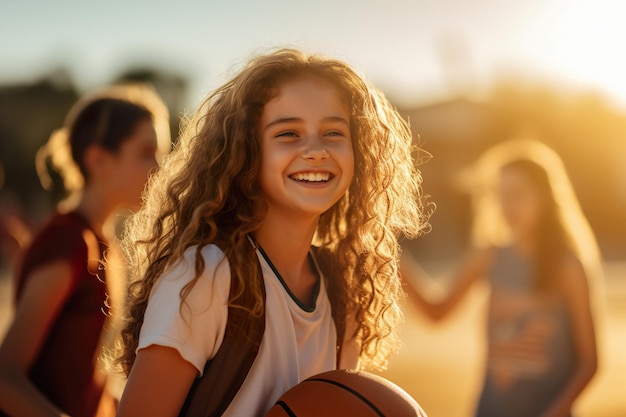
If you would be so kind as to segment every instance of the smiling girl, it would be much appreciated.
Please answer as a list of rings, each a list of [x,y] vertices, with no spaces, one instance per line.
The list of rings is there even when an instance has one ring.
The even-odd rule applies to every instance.
[[[423,226],[419,196],[420,177],[411,158],[411,130],[383,96],[370,87],[345,63],[283,49],[251,61],[236,77],[212,94],[190,122],[162,170],[152,179],[145,205],[133,218],[125,241],[134,262],[134,280],[129,290],[129,307],[120,361],[129,377],[120,405],[119,416],[177,416],[193,384],[221,346],[232,306],[245,310],[248,318],[237,327],[241,334],[249,330],[248,322],[265,313],[265,328],[258,353],[239,391],[223,414],[229,416],[262,416],[285,391],[311,375],[337,368],[384,368],[389,354],[397,348],[396,328],[402,318],[397,302],[402,293],[397,269],[399,232],[415,236]],[[252,309],[242,304],[236,296],[244,293],[253,298]],[[234,280],[240,291],[234,295],[228,290]]]

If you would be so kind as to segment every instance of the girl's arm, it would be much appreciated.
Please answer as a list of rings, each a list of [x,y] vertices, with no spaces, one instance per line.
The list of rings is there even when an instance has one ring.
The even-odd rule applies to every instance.
[[[194,380],[198,374],[196,367],[182,358],[176,349],[158,345],[152,345],[138,352],[119,405],[117,417],[149,416],[154,417],[177,417]]]
[[[433,301],[424,297],[419,290],[419,281],[425,279],[427,274],[411,254],[406,250],[402,252],[400,263],[400,271],[403,278],[406,283],[405,287],[409,300],[416,304],[427,316],[433,320],[441,320],[457,305],[476,281],[485,276],[491,257],[492,251],[488,249],[477,249],[466,257],[460,268],[454,284],[451,290],[446,294],[442,300]]]
[[[71,291],[72,273],[70,264],[65,261],[58,261],[35,270],[29,277],[17,307],[13,321],[0,348],[0,408],[10,415],[23,416],[64,416],[30,381],[27,374],[41,348],[50,329]]]
[[[563,263],[560,287],[566,299],[573,335],[573,340],[575,344],[575,351],[577,356],[576,367],[568,383],[546,412],[540,417],[565,417],[569,415],[573,403],[589,382],[597,370],[597,354],[595,330],[590,306],[589,289],[586,274],[580,262],[575,259],[568,259]]]

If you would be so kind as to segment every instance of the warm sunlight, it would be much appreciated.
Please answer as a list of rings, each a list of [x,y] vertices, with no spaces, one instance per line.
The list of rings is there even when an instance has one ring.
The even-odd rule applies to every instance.
[[[314,359],[305,372],[337,362],[331,313],[358,319],[368,359],[377,368],[393,344],[378,340],[406,315],[399,333],[403,346],[381,375],[408,392],[431,417],[483,416],[481,404],[503,404],[508,411],[488,415],[529,416],[574,415],[578,417],[626,417],[626,43],[626,0],[301,0],[179,1],[82,2],[75,0],[0,0],[0,415],[35,415],[4,410],[14,404],[37,407],[28,394],[37,372],[23,370],[16,380],[13,366],[26,363],[51,364],[50,387],[62,389],[70,403],[82,401],[79,390],[92,389],[85,402],[114,414],[126,386],[124,373],[107,375],[107,392],[97,404],[106,376],[94,358],[113,359],[107,339],[117,328],[117,308],[109,309],[110,284],[127,270],[133,280],[149,281],[131,289],[123,358],[115,368],[129,368],[135,360],[148,300],[162,300],[151,319],[165,341],[179,314],[182,281],[159,278],[189,246],[213,242],[211,262],[204,262],[205,250],[196,251],[196,267],[202,262],[211,273],[192,278],[212,290],[188,301],[225,298],[229,290],[212,281],[226,244],[236,269],[219,268],[232,283],[251,289],[261,311],[262,283],[269,288],[268,318],[299,311],[268,327],[273,346],[281,346],[281,365]],[[220,338],[211,332],[226,328],[226,309],[199,331],[187,323],[180,328],[195,334],[179,346],[199,355],[166,354],[158,361],[163,380],[175,381],[167,362],[189,386]],[[286,47],[346,62],[351,71],[334,68],[309,79],[279,68],[294,58],[269,60],[278,66],[243,73],[249,59]],[[120,122],[104,102],[84,116],[81,97],[96,98],[92,94],[119,84],[131,103],[136,101],[129,84],[146,83],[163,105],[141,101],[154,118],[133,107]],[[250,372],[251,381],[272,381],[239,405],[269,408],[299,377],[286,382],[270,368]],[[499,152],[484,160],[485,150],[522,140],[529,157],[541,142],[555,156],[502,165]],[[89,304],[90,328],[52,326],[66,308],[70,317]],[[230,271],[252,271],[257,257],[262,261],[262,281],[230,280]],[[253,113],[271,120],[299,119],[259,134]],[[39,244],[40,231],[67,218],[75,233],[52,233]],[[178,394],[144,396],[148,406],[189,395],[184,384],[176,384]],[[127,392],[166,388],[147,374]],[[400,238],[403,287],[396,280],[394,232]],[[68,390],[65,382],[75,371],[95,380]],[[54,331],[70,336],[60,345],[36,342]],[[71,195],[84,203],[77,212],[65,213],[69,191],[85,189]],[[32,359],[48,346],[58,347],[59,360]],[[15,313],[32,310],[45,319],[34,326]],[[352,339],[344,351],[353,365],[360,342]],[[543,390],[554,376],[565,375],[557,393]],[[153,148],[155,131],[158,144],[178,150],[165,158]],[[35,291],[23,283],[41,270],[51,279],[33,279]],[[394,304],[399,287],[407,293],[401,310]],[[135,261],[124,265],[119,241]],[[66,295],[71,290],[90,291],[88,299]],[[269,357],[255,362],[267,364],[277,349],[260,349]],[[175,291],[160,298],[151,288],[158,281],[161,292]],[[324,248],[309,251],[310,235]],[[339,116],[349,127],[325,123]],[[511,389],[518,381],[531,395]],[[413,259],[413,276],[406,268],[405,259]],[[310,345],[312,355],[300,353],[300,346]],[[58,401],[43,392],[44,405]],[[225,412],[229,415],[260,415],[255,412]],[[114,284],[114,291],[129,282],[121,278]],[[83,234],[86,225],[103,230]],[[222,384],[234,394],[241,386]],[[15,396],[7,385],[26,392]],[[82,123],[81,136],[70,130]],[[529,409],[536,404],[552,413]],[[71,354],[89,344],[83,355]],[[426,232],[413,240],[418,227]],[[414,213],[421,203],[423,216]]]
[[[566,84],[581,84],[597,88],[606,96],[622,105],[626,105],[626,61],[622,57],[623,49],[620,44],[626,37],[626,27],[623,23],[623,17],[626,12],[626,3],[611,1],[597,1],[575,0],[573,1],[564,1],[554,9],[554,13],[547,14],[543,24],[547,26],[538,28],[544,39],[537,39],[545,62],[539,63],[539,67],[549,66],[548,71]]]

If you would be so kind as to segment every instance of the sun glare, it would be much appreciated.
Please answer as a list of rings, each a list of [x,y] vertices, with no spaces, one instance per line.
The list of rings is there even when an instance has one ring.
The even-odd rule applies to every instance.
[[[559,74],[563,74],[565,83],[573,82],[598,89],[612,100],[619,102],[622,106],[626,106],[626,60],[622,55],[621,43],[626,37],[626,27],[623,23],[623,17],[626,13],[626,3],[611,1],[572,0],[561,3],[558,13],[553,16],[553,27],[546,31],[547,38],[541,47],[545,52],[545,58],[555,66]]]

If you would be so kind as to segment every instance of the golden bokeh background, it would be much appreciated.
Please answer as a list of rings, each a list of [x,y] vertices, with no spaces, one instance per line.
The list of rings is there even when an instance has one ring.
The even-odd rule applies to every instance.
[[[2,225],[0,283],[0,336],[11,318],[11,280],[16,243],[7,236],[11,230],[20,235],[20,225],[8,221],[17,218],[34,231],[61,196],[43,191],[34,172],[34,154],[63,119],[71,104],[84,92],[117,81],[140,80],[152,83],[170,108],[172,137],[176,137],[181,115],[192,112],[205,94],[227,79],[249,55],[278,46],[294,46],[344,59],[385,92],[410,121],[417,143],[433,157],[421,165],[425,191],[438,207],[431,218],[432,232],[416,240],[403,243],[444,287],[468,244],[470,225],[470,199],[457,186],[457,178],[488,147],[513,137],[530,136],[549,144],[563,159],[584,211],[598,239],[605,262],[605,273],[598,305],[600,370],[577,404],[578,417],[626,417],[626,233],[626,65],[621,44],[626,37],[626,4],[609,0],[343,0],[291,1],[285,0],[183,1],[114,0],[92,4],[71,0],[53,2],[0,0],[0,211]],[[470,417],[482,378],[486,289],[477,287],[449,319],[439,324],[428,323],[413,306],[406,305],[407,321],[402,333],[405,346],[384,375],[414,395],[432,417]]]

